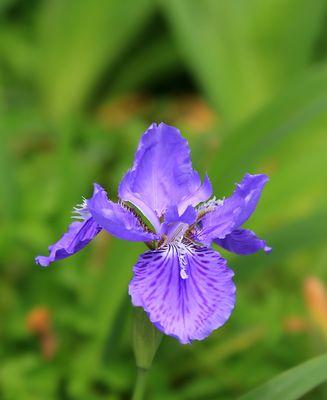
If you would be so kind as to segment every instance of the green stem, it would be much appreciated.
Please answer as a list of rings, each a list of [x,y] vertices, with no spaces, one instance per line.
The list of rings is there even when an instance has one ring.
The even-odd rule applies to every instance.
[[[136,381],[133,394],[132,400],[143,400],[145,391],[147,378],[148,372],[148,370],[141,368],[137,368],[137,374]]]
[[[132,399],[135,400],[143,400],[146,386],[147,375],[162,338],[162,333],[156,329],[154,325],[150,322],[146,313],[140,307],[134,308],[133,323],[133,346],[137,370],[136,382]]]

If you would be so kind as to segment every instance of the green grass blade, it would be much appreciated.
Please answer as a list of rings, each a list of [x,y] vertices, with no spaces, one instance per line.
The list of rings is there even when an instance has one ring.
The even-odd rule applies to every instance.
[[[173,42],[163,36],[153,39],[153,42],[148,43],[131,56],[121,68],[118,72],[115,80],[110,87],[109,97],[111,97],[118,93],[130,92],[141,89],[141,90],[150,83],[157,80],[162,76],[166,77],[180,67],[180,60],[177,51]]]
[[[240,400],[293,400],[298,399],[317,386],[327,380],[327,354],[326,354],[310,360],[283,373],[266,383],[241,397]]]
[[[116,0],[83,0],[76,2],[68,2],[62,0],[44,4],[40,11],[38,35],[39,49],[36,72],[41,99],[48,113],[54,117],[59,118],[77,110],[83,105],[104,72],[105,68],[110,68],[117,58],[136,36],[152,8],[152,4],[147,0],[129,0],[123,3]]]
[[[325,133],[327,104],[327,69],[325,68],[313,71],[296,86],[289,90],[288,94],[282,95],[272,104],[249,122],[229,135],[223,143],[220,150],[223,156],[213,164],[209,175],[222,177],[219,187],[226,194],[225,187],[229,186],[229,192],[233,183],[239,181],[244,172],[265,172],[270,176],[271,180],[268,184],[258,210],[254,217],[254,227],[257,222],[262,226],[275,229],[282,224],[307,216],[315,210],[325,206],[322,197],[327,168],[325,155],[326,149]],[[293,206],[289,209],[285,205],[285,198]]]
[[[325,1],[317,1],[313,4],[307,0],[271,0],[263,2],[259,0],[248,1],[208,0],[199,1],[189,0],[168,0],[161,3],[179,43],[180,49],[195,77],[216,108],[220,110],[228,122],[233,125],[257,110],[295,74],[304,70],[310,61],[316,40],[323,22],[323,17],[326,6]]]

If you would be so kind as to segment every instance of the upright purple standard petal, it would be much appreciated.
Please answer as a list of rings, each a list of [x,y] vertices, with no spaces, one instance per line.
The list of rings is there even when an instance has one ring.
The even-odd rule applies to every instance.
[[[133,211],[119,204],[113,202],[109,200],[105,191],[101,186],[96,184],[97,192],[91,199],[86,202],[90,213],[97,223],[111,234],[121,239],[132,241],[151,241],[160,238],[155,234],[148,231],[145,225],[143,225],[141,221],[133,212]]]
[[[235,229],[239,228],[251,215],[254,211],[261,195],[262,190],[269,178],[263,174],[254,175],[246,174],[242,180],[237,186],[233,194],[216,206],[202,217],[199,226],[199,231],[196,236],[199,241],[208,245],[210,245],[213,239],[222,239],[229,234]]]
[[[232,279],[233,273],[227,266],[225,261],[218,253],[207,247],[187,247],[182,244],[171,244],[166,247],[155,251],[149,251],[141,255],[134,269],[134,276],[130,284],[129,289],[133,305],[143,307],[148,314],[151,321],[164,333],[178,338],[181,343],[189,343],[193,340],[201,340],[208,336],[211,332],[224,324],[228,319],[233,309],[235,302],[235,287]]]
[[[122,180],[119,187],[119,197],[123,200],[131,202],[140,209],[158,231],[160,227],[159,219],[171,205],[177,205],[181,214],[190,205],[196,205],[210,197],[212,192],[211,185],[207,177],[202,186],[199,174],[193,170],[190,155],[190,150],[187,142],[181,135],[179,130],[163,123],[151,125],[142,137],[137,150],[133,166],[127,173]]]
[[[256,175],[246,174],[242,180],[237,186],[233,194],[229,200],[241,204],[241,212],[236,223],[237,227],[243,225],[253,213],[261,196],[262,191],[265,185],[269,179],[265,174],[258,174]]]
[[[67,232],[54,244],[49,246],[49,256],[39,256],[35,258],[36,263],[41,266],[45,267],[49,266],[52,262],[60,260],[70,256],[81,250],[83,248],[100,232],[102,228],[96,223],[92,217],[91,217],[83,221],[76,221],[70,224]]]
[[[254,253],[261,249],[262,249],[267,253],[271,252],[271,248],[267,245],[265,241],[257,237],[254,232],[250,230],[241,229],[237,229],[233,231],[223,239],[215,239],[214,242],[218,245],[224,248],[229,251],[233,252],[240,255],[246,255]]]
[[[213,191],[211,183],[209,178],[208,175],[205,175],[202,185],[200,185],[196,191],[192,191],[189,195],[183,197],[180,202],[178,206],[179,212],[182,213],[190,206],[195,206],[211,197]]]

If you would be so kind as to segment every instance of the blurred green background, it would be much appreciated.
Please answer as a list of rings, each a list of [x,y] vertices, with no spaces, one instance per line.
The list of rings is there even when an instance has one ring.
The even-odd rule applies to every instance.
[[[271,177],[257,210],[249,225],[275,249],[269,257],[261,253],[241,258],[224,253],[235,272],[238,291],[237,306],[229,322],[205,341],[183,346],[173,339],[165,336],[150,374],[148,400],[196,400],[233,399],[287,368],[326,351],[327,337],[326,155],[327,105],[327,0],[72,0],[0,0],[0,362],[0,400],[74,400],[129,399],[135,377],[134,359],[131,344],[131,306],[127,291],[133,265],[144,246],[119,241],[103,233],[81,253],[43,270],[34,265],[34,255],[46,253],[47,246],[58,238],[70,221],[72,207],[91,193],[94,180],[106,187],[111,197],[115,199],[118,182],[131,163],[140,135],[152,121],[162,121],[179,127],[190,143],[195,166],[203,174],[208,171],[218,196],[229,195],[244,173],[265,172]],[[305,397],[309,399],[327,399],[327,388],[321,387]]]

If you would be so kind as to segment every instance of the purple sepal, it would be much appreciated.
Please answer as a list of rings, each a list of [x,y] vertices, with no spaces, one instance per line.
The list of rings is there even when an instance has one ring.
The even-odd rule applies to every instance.
[[[83,248],[100,232],[102,228],[96,223],[92,217],[82,222],[80,221],[76,221],[70,224],[67,232],[54,244],[49,246],[49,256],[39,256],[35,258],[35,262],[39,265],[43,267],[49,266],[52,262],[60,260],[70,256],[81,250]]]
[[[241,255],[247,255],[252,254],[262,249],[267,253],[271,253],[271,247],[267,246],[266,241],[263,240],[257,237],[254,232],[250,230],[240,229],[236,229],[229,234],[223,239],[215,239],[214,242],[218,245],[231,252]]]
[[[236,187],[232,196],[222,201],[221,204],[215,206],[214,211],[209,212],[201,219],[199,228],[196,237],[200,242],[210,246],[213,239],[222,239],[232,232],[235,229],[239,228],[251,215],[254,211],[261,195],[262,190],[269,178],[263,174],[254,175],[246,174],[240,183]]]
[[[155,326],[166,334],[177,338],[183,344],[196,340],[201,340],[208,336],[211,332],[224,324],[230,316],[235,304],[235,286],[232,279],[234,274],[227,266],[226,261],[215,251],[206,247],[168,245],[164,248],[153,251],[149,251],[141,255],[137,263],[134,267],[134,276],[129,286],[129,292],[134,306],[141,306],[148,314],[151,321]]]
[[[132,210],[122,205],[109,200],[105,191],[100,185],[95,184],[96,194],[89,200],[87,202],[88,209],[95,221],[104,229],[114,236],[129,241],[151,241],[160,238],[156,234],[149,232]]]
[[[83,221],[75,221],[69,225],[68,231],[55,243],[49,246],[49,256],[37,256],[34,261],[39,265],[45,267],[49,266],[52,262],[57,261],[70,256],[74,254],[86,246],[102,229],[91,216],[86,205],[86,199],[83,204],[74,208],[75,217]],[[99,189],[98,185],[94,185],[94,189],[92,198],[97,194]]]

